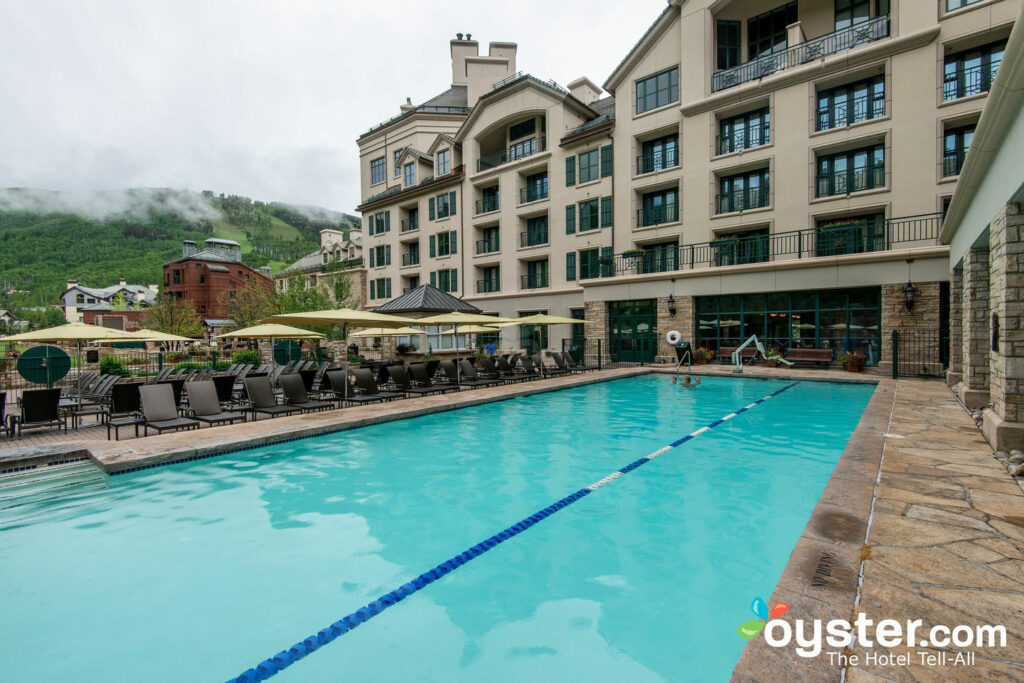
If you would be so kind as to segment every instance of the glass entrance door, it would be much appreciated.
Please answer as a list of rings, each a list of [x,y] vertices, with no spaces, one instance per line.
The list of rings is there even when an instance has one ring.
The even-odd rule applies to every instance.
[[[609,303],[611,358],[613,362],[634,363],[650,363],[654,361],[657,347],[656,332],[657,328],[656,299],[616,302]]]

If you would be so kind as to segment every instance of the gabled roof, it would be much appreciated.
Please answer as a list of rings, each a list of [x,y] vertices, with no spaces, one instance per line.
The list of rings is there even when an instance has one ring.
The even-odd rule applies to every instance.
[[[419,312],[426,313],[445,313],[455,311],[463,312],[480,313],[480,309],[465,301],[440,290],[429,284],[424,284],[404,294],[393,300],[375,308],[373,312],[394,314]]]
[[[419,162],[424,163],[432,164],[433,161],[431,156],[413,148],[408,146],[403,149],[397,160],[399,164],[407,157],[411,157]]]
[[[657,39],[679,13],[678,8],[679,0],[669,0],[669,4],[655,20],[634,46],[617,66],[603,84],[603,88],[614,95],[615,89],[631,66],[638,60],[642,52],[648,48],[653,41]]]
[[[590,104],[589,107],[597,113],[597,116],[570,130],[562,137],[562,142],[566,142],[574,140],[581,137],[586,137],[586,134],[604,127],[613,125],[615,120],[615,97],[608,96]]]
[[[78,284],[64,291],[61,297],[73,290],[78,290],[90,296],[103,300],[108,300],[112,298],[119,292],[124,291],[134,296],[136,300],[150,301],[155,299],[156,295],[152,290],[145,286],[136,284],[114,285],[103,288],[88,287]]]
[[[428,148],[427,152],[432,156],[441,144],[446,142],[453,146],[457,143],[453,137],[445,133],[439,133]]]
[[[369,136],[384,128],[419,113],[465,115],[469,112],[468,103],[468,86],[460,85],[452,86],[447,90],[413,108],[374,126],[360,136],[359,139]]]

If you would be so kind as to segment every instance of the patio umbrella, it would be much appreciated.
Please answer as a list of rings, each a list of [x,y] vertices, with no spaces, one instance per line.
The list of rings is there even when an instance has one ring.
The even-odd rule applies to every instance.
[[[78,405],[80,410],[82,403],[82,389],[81,382],[82,378],[81,347],[83,341],[107,341],[112,342],[124,340],[125,332],[89,324],[76,322],[54,327],[13,335],[0,339],[6,342],[75,342],[77,349],[79,389],[78,394]]]
[[[150,329],[143,328],[132,332],[125,333],[125,339],[122,341],[138,341],[158,343],[173,342],[186,342],[199,341],[196,339]]]
[[[261,324],[217,335],[216,339],[270,339],[271,356],[274,360],[274,339],[300,339],[317,340],[325,338],[323,334],[286,325],[276,324]]]
[[[417,320],[419,324],[440,326],[447,325],[453,325],[453,334],[458,335],[458,326],[479,325],[496,325],[500,323],[508,323],[514,320],[490,315],[453,311],[449,313],[444,313]],[[456,367],[457,381],[460,379],[460,374],[458,349],[456,349]]]
[[[348,352],[347,347],[349,325],[364,327],[374,326],[384,328],[396,328],[421,322],[414,319],[349,308],[342,308],[305,312],[281,314],[269,317],[263,322],[268,323],[281,323],[331,327],[340,325],[342,327],[346,357],[344,365],[346,376],[345,386],[343,390],[345,398],[347,395]]]
[[[420,335],[425,333],[421,330],[409,327],[394,328],[390,329],[377,327],[365,329],[351,334],[350,337],[364,338],[387,337],[396,337]],[[394,358],[394,349],[391,357]]]

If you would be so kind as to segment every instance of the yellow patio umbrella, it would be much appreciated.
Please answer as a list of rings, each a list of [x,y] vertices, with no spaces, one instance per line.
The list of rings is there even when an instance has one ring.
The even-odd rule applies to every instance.
[[[279,314],[265,319],[263,323],[278,323],[333,327],[341,325],[343,332],[345,359],[344,365],[346,381],[343,391],[347,398],[348,380],[348,329],[351,324],[360,327],[374,326],[384,328],[396,328],[420,323],[415,319],[348,308],[341,308],[306,312]]]
[[[539,325],[570,324],[587,323],[587,320],[581,319],[570,318],[545,314],[537,314],[515,319],[497,326],[506,327],[516,325]]]
[[[443,326],[448,324],[453,326],[452,334],[457,335],[459,326],[478,325],[494,325],[504,322],[512,322],[511,319],[482,314],[453,311],[419,319],[418,324]],[[456,348],[456,373],[458,382],[460,373],[458,350]]]
[[[495,332],[499,331],[498,326],[467,325],[459,329],[459,333],[464,334],[482,334]],[[439,332],[443,335],[452,335],[456,334],[455,329]]]
[[[197,339],[173,334],[150,329],[143,328],[132,332],[125,332],[123,341],[138,341],[158,343],[171,342],[188,342],[197,341]]]
[[[323,334],[282,324],[262,324],[248,327],[217,335],[216,339],[270,339],[271,359],[276,363],[274,355],[274,339],[294,339],[317,340],[325,338]]]
[[[394,337],[420,335],[425,333],[421,330],[410,327],[390,328],[382,328],[378,327],[361,330],[350,335],[352,337],[364,338],[383,337]]]
[[[0,341],[9,342],[75,342],[77,349],[79,390],[78,395],[78,403],[80,409],[82,398],[81,346],[83,341],[107,341],[112,342],[124,340],[125,332],[80,322],[76,322],[59,326],[3,337]]]

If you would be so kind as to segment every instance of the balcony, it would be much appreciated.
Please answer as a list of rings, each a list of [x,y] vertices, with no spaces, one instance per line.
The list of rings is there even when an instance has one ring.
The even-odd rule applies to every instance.
[[[733,68],[714,73],[712,77],[712,91],[717,92],[749,81],[756,80],[805,63],[889,36],[890,28],[888,15],[884,15],[857,25],[797,44],[784,51],[752,60]]]
[[[480,215],[500,210],[499,209],[499,196],[497,195],[484,197],[475,201],[475,215]]]
[[[537,185],[531,185],[520,188],[520,204],[524,204],[537,201],[548,198],[549,193],[546,181],[543,186]]]
[[[745,131],[739,130],[730,135],[716,135],[716,146],[717,154],[723,155],[759,147],[770,144],[770,128],[766,126],[752,127]]]
[[[631,250],[600,261],[600,277],[640,275],[710,267],[878,252],[937,244],[943,214],[936,213],[873,221],[855,221],[845,224],[822,226],[795,231],[747,237],[736,237],[686,245],[669,246],[647,251]]]
[[[967,150],[953,150],[944,152],[943,161],[943,177],[949,177],[959,175],[963,166]]]
[[[418,230],[419,226],[418,223],[418,219],[414,218],[408,218],[402,220],[400,224],[400,231],[402,233],[411,231]]]
[[[969,67],[965,67],[954,72],[946,74],[943,85],[943,101],[949,101],[981,94],[989,91],[998,65],[979,64]]]
[[[401,263],[402,267],[405,267],[419,265],[419,253],[408,253],[402,255],[402,259]]]
[[[637,174],[640,175],[663,170],[667,168],[678,167],[679,163],[678,154],[674,151],[666,153],[654,153],[641,155],[637,157]]]
[[[547,228],[543,230],[535,230],[523,232],[520,233],[520,248],[547,245],[549,240]]]
[[[482,156],[477,162],[477,172],[490,169],[546,151],[546,137],[534,137],[514,144],[503,150]]]
[[[861,168],[850,171],[842,171],[827,173],[817,173],[817,197],[824,197],[842,195],[883,187],[885,183],[885,170],[883,166],[877,166],[873,168]]]
[[[521,289],[528,290],[548,287],[549,283],[548,278],[548,274],[546,273],[541,273],[521,275]]]
[[[678,221],[678,204],[671,204],[663,206],[637,210],[637,225],[641,227],[649,227]]]
[[[499,237],[495,236],[476,241],[476,245],[475,254],[478,255],[496,253],[500,251]]]
[[[720,214],[766,207],[769,203],[769,188],[766,184],[758,187],[752,187],[716,195],[716,214]]]
[[[495,293],[500,291],[500,282],[496,279],[476,280],[476,292],[480,294],[489,293]]]

